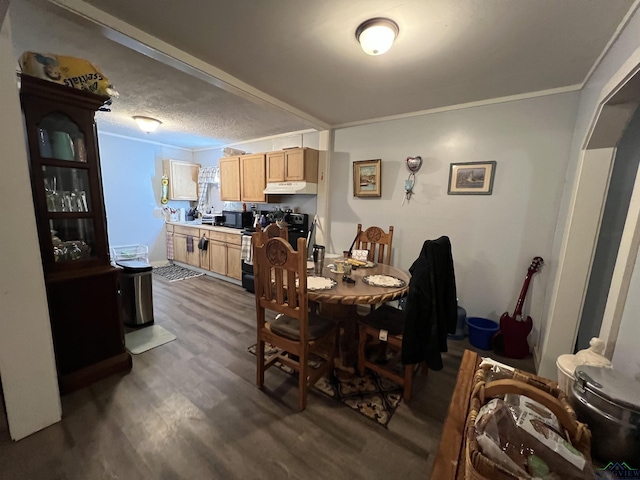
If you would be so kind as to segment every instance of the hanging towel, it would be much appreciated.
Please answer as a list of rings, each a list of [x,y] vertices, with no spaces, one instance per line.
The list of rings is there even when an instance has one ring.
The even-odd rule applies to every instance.
[[[242,235],[241,252],[241,258],[246,264],[252,265],[252,237],[248,235]]]
[[[173,260],[174,258],[174,253],[173,236],[173,232],[167,232],[166,235],[166,250],[167,260]]]
[[[188,236],[186,246],[187,244],[187,253],[193,253],[194,251],[194,245],[193,238],[192,236]]]

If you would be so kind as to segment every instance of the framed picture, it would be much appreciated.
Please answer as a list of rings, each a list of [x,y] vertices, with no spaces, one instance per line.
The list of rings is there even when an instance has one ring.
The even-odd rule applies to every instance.
[[[371,160],[357,161],[353,162],[353,194],[357,197],[381,197],[381,159],[377,159],[375,160]]]
[[[496,167],[496,161],[490,161],[486,162],[451,163],[450,168],[448,194],[452,195],[457,194],[491,195]]]

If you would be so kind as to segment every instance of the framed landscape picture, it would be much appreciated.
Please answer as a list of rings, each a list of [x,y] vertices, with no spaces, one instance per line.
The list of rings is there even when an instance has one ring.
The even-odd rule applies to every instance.
[[[381,159],[377,159],[375,160],[371,160],[357,161],[353,162],[353,174],[354,196],[359,197],[381,197]]]
[[[496,161],[490,161],[486,162],[451,163],[450,168],[448,195],[460,194],[491,195],[496,167]]]

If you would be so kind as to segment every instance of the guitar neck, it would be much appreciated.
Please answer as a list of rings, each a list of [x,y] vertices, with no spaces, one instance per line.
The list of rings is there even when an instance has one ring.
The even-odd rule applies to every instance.
[[[516,318],[520,317],[522,314],[522,310],[523,306],[527,293],[531,279],[533,275],[531,272],[528,272],[525,278],[525,280],[519,297],[514,312],[513,317]]]

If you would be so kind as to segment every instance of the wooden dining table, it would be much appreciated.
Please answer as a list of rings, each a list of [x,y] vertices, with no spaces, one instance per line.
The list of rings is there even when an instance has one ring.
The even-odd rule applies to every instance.
[[[341,343],[341,357],[344,366],[355,366],[357,359],[357,322],[358,316],[357,305],[364,305],[379,304],[402,298],[408,293],[410,277],[409,273],[396,267],[380,264],[368,268],[360,267],[352,271],[350,277],[355,283],[344,282],[342,273],[333,273],[329,267],[330,263],[325,263],[321,276],[335,280],[337,284],[330,289],[322,290],[308,290],[308,300],[320,303],[320,309],[322,314],[336,319],[340,322],[344,333]],[[371,285],[362,280],[365,276],[382,275],[395,277],[403,282],[402,286],[386,287]],[[311,269],[308,275],[314,275]]]

